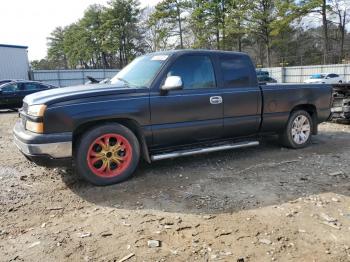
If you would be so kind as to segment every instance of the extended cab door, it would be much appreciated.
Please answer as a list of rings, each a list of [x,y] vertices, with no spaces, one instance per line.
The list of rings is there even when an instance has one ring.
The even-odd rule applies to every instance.
[[[223,90],[224,112],[224,133],[225,137],[233,137],[231,138],[250,136],[257,133],[259,130],[261,119],[262,97],[260,88],[258,85],[255,69],[249,57],[244,54],[219,54],[217,63],[218,62],[220,70],[220,78],[219,85]]]
[[[153,147],[160,147],[200,142],[206,140],[218,138],[222,136],[223,120],[223,103],[220,90],[217,88],[214,68],[211,56],[204,53],[202,54],[188,54],[176,55],[176,57],[163,71],[161,80],[155,90],[152,90],[150,99],[151,109],[151,120],[153,136]],[[167,76],[177,76],[181,77],[183,84],[183,88],[179,90],[166,91],[159,91]]]

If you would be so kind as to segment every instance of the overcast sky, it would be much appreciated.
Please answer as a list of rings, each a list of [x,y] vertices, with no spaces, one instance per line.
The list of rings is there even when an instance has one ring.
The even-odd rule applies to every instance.
[[[47,48],[47,38],[52,31],[58,26],[64,26],[76,21],[83,16],[84,11],[89,5],[97,3],[105,5],[109,0],[61,0],[57,1],[49,0],[0,0],[0,44],[24,45],[29,47],[28,51],[30,60],[40,59],[45,57]],[[148,5],[154,5],[160,0],[140,0],[142,8]]]

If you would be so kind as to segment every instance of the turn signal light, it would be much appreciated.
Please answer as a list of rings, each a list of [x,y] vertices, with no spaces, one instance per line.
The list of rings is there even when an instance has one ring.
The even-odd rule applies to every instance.
[[[29,131],[36,133],[43,133],[44,131],[44,126],[42,122],[38,123],[39,122],[35,122],[28,120],[26,122],[26,129]]]

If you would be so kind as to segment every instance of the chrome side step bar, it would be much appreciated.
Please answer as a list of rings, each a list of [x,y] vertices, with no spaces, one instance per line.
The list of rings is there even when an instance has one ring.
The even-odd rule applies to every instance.
[[[244,142],[228,144],[217,146],[201,148],[186,150],[176,151],[168,153],[160,154],[156,155],[152,155],[151,158],[152,161],[156,161],[166,159],[179,157],[193,155],[208,153],[226,150],[239,148],[256,146],[260,145],[258,141],[251,141],[249,142]]]

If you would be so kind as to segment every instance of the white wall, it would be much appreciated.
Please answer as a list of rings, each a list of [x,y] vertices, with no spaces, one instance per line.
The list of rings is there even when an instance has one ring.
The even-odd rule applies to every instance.
[[[0,46],[0,79],[28,79],[29,64],[28,59],[27,49],[23,48],[6,47]]]
[[[33,70],[32,72],[33,80],[39,81],[56,86],[62,87],[67,86],[77,85],[81,85],[88,81],[87,76],[90,76],[98,80],[102,80],[106,78],[110,78],[114,77],[119,70],[117,69],[84,69],[80,70]]]
[[[287,83],[301,83],[310,77],[310,75],[320,73],[333,73],[338,74],[344,78],[346,82],[350,82],[350,64],[338,64],[336,65],[324,65],[302,66],[288,67],[262,68],[263,71],[268,71],[271,77],[275,78],[278,82]]]

